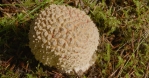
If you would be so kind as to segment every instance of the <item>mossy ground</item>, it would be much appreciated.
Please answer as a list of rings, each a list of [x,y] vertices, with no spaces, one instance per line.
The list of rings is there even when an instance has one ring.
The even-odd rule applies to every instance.
[[[57,71],[55,68],[49,68],[44,66],[34,59],[34,57],[30,51],[28,44],[29,40],[28,39],[28,35],[29,27],[31,23],[36,16],[39,11],[48,5],[53,4],[63,4],[72,6],[84,10],[92,19],[95,23],[99,30],[101,39],[100,41],[99,50],[97,51],[98,57],[96,64],[89,69],[81,78],[117,78],[121,77],[128,78],[149,78],[149,40],[148,36],[149,32],[149,1],[145,0],[121,0],[123,1],[115,0],[99,0],[101,1],[95,0],[23,0],[25,1],[17,0],[2,0],[0,3],[0,77],[3,78],[68,78],[68,77],[72,78],[76,78],[78,75],[72,76],[67,76],[67,75]]]

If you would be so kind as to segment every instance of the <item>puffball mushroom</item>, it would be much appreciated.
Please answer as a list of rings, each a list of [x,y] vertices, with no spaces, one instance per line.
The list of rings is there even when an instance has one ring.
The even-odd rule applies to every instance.
[[[32,25],[30,26],[29,37],[29,46],[31,49],[31,51],[34,55],[36,59],[37,60],[45,65],[52,67],[56,67],[59,70],[69,74],[77,73],[84,72],[92,65],[93,65],[95,61],[94,56],[96,56],[95,50],[97,50],[98,43],[99,39],[99,33],[97,28],[93,22],[90,18],[85,12],[78,9],[63,5],[57,5],[53,4],[48,7],[47,7],[39,13],[37,17],[34,21]]]

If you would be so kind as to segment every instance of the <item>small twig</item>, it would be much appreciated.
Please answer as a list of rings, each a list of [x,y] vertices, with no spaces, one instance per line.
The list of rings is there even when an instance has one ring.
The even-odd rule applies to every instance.
[[[149,68],[149,62],[146,69],[147,70],[145,74],[144,78],[149,78],[149,70],[148,72]]]

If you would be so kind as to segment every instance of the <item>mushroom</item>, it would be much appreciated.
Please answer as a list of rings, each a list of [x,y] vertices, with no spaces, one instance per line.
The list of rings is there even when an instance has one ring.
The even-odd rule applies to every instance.
[[[29,46],[31,49],[31,51],[34,55],[36,59],[37,60],[47,66],[54,67],[55,67],[59,70],[65,73],[71,74],[78,73],[78,75],[81,71],[83,73],[89,69],[89,67],[93,65],[95,61],[96,52],[94,51],[98,49],[97,48],[99,41],[99,33],[97,28],[93,22],[90,18],[85,12],[75,8],[69,6],[61,5],[57,5],[53,4],[47,7],[39,13],[37,17],[31,25],[30,27],[29,34]]]

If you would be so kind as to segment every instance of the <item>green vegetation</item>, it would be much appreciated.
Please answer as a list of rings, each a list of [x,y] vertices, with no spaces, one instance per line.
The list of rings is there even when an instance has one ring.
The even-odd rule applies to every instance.
[[[78,76],[67,76],[67,75],[57,71],[55,68],[51,68],[44,66],[37,61],[35,59],[30,50],[28,46],[28,35],[29,27],[31,23],[36,16],[39,11],[45,7],[51,4],[63,4],[68,5],[85,10],[95,23],[99,30],[101,39],[100,41],[99,50],[97,51],[98,57],[96,64],[89,69],[81,78],[95,78],[93,77],[102,78],[113,77],[113,78],[117,77],[132,78],[149,78],[149,36],[148,38],[149,32],[149,5],[148,7],[149,1],[145,0],[125,0],[120,3],[116,0],[112,0],[109,3],[108,0],[102,0],[98,2],[95,0],[81,0],[77,1],[73,0],[26,0],[22,1],[18,0],[15,2],[10,3],[6,2],[1,2],[0,7],[0,77],[3,78],[60,78],[68,78],[68,77],[72,78]]]

